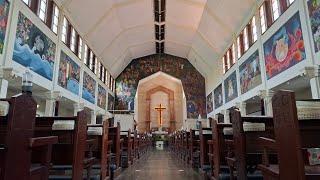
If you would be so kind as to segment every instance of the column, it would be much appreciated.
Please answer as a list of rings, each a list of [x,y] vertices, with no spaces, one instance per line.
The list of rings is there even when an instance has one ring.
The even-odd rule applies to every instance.
[[[145,131],[148,132],[150,131],[150,123],[151,125],[150,116],[150,110],[151,102],[150,98],[147,98],[146,101],[146,108],[147,106],[146,111],[146,116],[145,127]]]
[[[260,99],[261,97],[264,101],[265,115],[268,116],[272,117],[273,115],[272,102],[272,98],[274,94],[274,91],[270,90],[260,90]]]
[[[82,110],[84,109],[84,104],[82,103],[75,103],[73,104],[74,108],[74,116],[77,116],[77,113]]]
[[[60,92],[58,91],[50,91],[45,93],[46,101],[45,112],[45,116],[54,116],[55,112],[55,108],[56,102],[57,101],[61,98]]]
[[[170,113],[170,120],[169,125],[170,123],[170,128],[169,133],[174,131],[176,129],[175,120],[175,114],[174,103],[174,99],[172,98],[169,99]]]
[[[247,115],[246,108],[246,102],[237,102],[236,105],[236,107],[240,110],[241,116],[246,116]]]
[[[223,110],[222,109],[221,114],[224,114],[224,123],[230,123],[230,116],[229,115],[230,111],[228,110]]]
[[[302,71],[302,76],[306,77],[310,81],[310,85],[312,94],[312,98],[315,99],[320,99],[320,82],[319,71],[319,67],[317,66],[312,66],[310,67],[305,67]]]
[[[89,124],[96,124],[96,111],[95,110],[91,110],[90,114],[91,112],[91,123]],[[89,123],[89,122],[88,121],[88,123]]]

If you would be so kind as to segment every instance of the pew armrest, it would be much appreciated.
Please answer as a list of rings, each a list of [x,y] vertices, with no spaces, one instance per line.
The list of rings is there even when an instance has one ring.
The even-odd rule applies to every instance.
[[[39,137],[30,139],[29,147],[32,148],[51,145],[53,144],[56,144],[58,141],[58,137],[56,136],[50,136],[46,137]]]
[[[259,137],[258,140],[259,143],[264,147],[262,159],[263,165],[266,165],[264,166],[268,167],[270,166],[268,154],[268,150],[274,150],[278,149],[276,147],[276,141],[273,139],[263,137]]]

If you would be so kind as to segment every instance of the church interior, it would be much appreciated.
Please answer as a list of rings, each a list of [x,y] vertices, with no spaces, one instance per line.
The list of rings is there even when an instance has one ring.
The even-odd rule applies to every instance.
[[[320,180],[320,0],[0,0],[0,180],[83,180],[146,180],[150,179],[161,180],[228,180]]]

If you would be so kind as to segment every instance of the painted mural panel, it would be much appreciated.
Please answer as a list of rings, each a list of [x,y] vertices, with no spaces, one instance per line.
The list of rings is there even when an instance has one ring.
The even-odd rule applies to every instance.
[[[214,101],[215,109],[216,109],[223,105],[223,99],[222,88],[222,84],[220,84],[214,91]]]
[[[108,94],[108,110],[114,110],[114,100],[115,102],[114,96],[112,96],[109,92]]]
[[[99,83],[98,88],[98,99],[97,104],[100,108],[105,109],[106,107],[106,99],[107,93],[105,88],[103,88]]]
[[[61,50],[59,69],[58,81],[58,85],[59,85],[64,88],[77,95],[79,94],[79,90],[80,74],[80,66],[76,63],[68,56],[62,51]]]
[[[14,42],[13,60],[22,65],[29,68],[33,71],[44,77],[49,80],[52,80],[56,46],[52,40],[50,39],[37,27],[26,17],[20,12],[19,13],[16,35],[15,44]]]
[[[236,71],[232,73],[229,77],[225,79],[224,84],[225,90],[224,88],[225,96],[225,101],[228,102],[234,99],[238,96],[237,85],[237,80]]]
[[[270,79],[280,73],[284,71],[305,59],[306,57],[305,49],[302,32],[300,19],[299,12],[298,12],[290,18],[281,28],[264,43],[264,48],[265,60],[267,79]]]
[[[213,102],[212,91],[207,97],[207,102],[206,100],[207,106],[207,113],[209,113],[213,111]]]
[[[186,59],[164,54],[165,55],[153,55],[140,58],[133,60],[118,77],[116,81],[116,109],[122,110],[126,110],[134,104],[134,98],[136,93],[139,80],[140,80],[160,71],[161,71],[181,80],[183,85],[186,97],[187,103],[187,114],[188,118],[197,118],[200,113],[204,118],[206,115],[206,103],[205,84],[205,80],[203,76],[194,68],[190,62]]]
[[[84,72],[83,79],[83,88],[82,97],[86,100],[94,104],[95,102],[95,92],[96,82],[88,73]]]
[[[8,17],[9,11],[9,2],[6,0],[0,0],[0,54],[2,54],[4,46],[5,37],[7,28]]]
[[[308,0],[307,2],[308,4],[309,14],[311,26],[311,28],[313,36],[314,44],[315,48],[315,52],[318,52],[320,49],[320,0]]]
[[[261,70],[259,60],[259,53],[260,52],[256,51],[243,63],[239,66],[241,93],[243,94],[247,92],[257,86],[261,84],[262,82],[261,74]]]

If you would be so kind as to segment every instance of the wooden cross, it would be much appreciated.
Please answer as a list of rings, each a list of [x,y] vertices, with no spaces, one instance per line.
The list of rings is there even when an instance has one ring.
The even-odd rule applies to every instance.
[[[161,127],[162,125],[162,110],[163,112],[166,108],[162,106],[161,102],[158,108],[157,106],[155,109],[156,110],[159,112],[159,118],[160,120],[159,119],[160,125]]]

